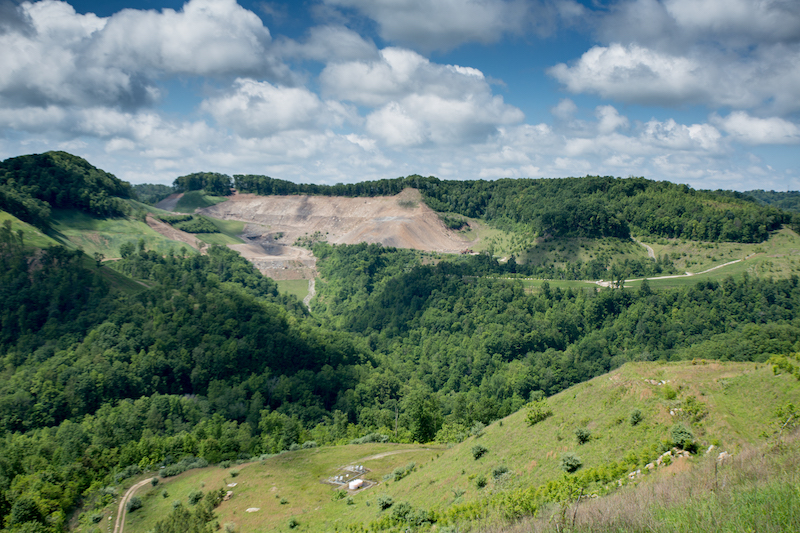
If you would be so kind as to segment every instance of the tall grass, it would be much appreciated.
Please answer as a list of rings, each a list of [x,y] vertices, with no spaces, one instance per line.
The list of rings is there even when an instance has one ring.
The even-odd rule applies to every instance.
[[[664,472],[654,480],[623,488],[615,494],[578,503],[574,501],[551,507],[536,518],[487,529],[487,533],[506,532],[510,533],[535,532],[607,533],[614,532],[728,532],[732,533],[800,531],[800,438],[796,434],[779,445],[772,444],[746,450],[722,463],[716,462],[716,454],[697,459],[700,464],[687,471],[674,473]]]

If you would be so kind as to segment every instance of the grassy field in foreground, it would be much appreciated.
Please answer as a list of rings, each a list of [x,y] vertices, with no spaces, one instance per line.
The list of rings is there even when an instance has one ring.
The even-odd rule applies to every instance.
[[[144,504],[143,508],[129,515],[125,529],[126,533],[143,533],[152,529],[156,521],[169,513],[174,501],[182,501],[186,506],[189,493],[197,490],[205,491],[223,488],[234,491],[234,497],[217,508],[219,524],[234,523],[239,531],[289,531],[288,520],[293,517],[301,524],[300,531],[325,531],[338,522],[344,526],[344,521],[336,519],[338,515],[356,516],[369,514],[364,501],[374,497],[377,487],[364,490],[353,496],[354,503],[350,506],[345,498],[334,501],[335,487],[322,481],[341,473],[341,466],[361,464],[371,471],[365,477],[379,479],[411,461],[423,464],[442,451],[440,447],[424,447],[416,445],[381,444],[365,444],[310,449],[284,453],[264,460],[224,469],[215,466],[187,472],[174,478],[167,478],[155,487],[147,486],[138,493]],[[245,512],[252,508],[258,508],[256,512]],[[236,483],[235,487],[228,487],[228,483]],[[168,497],[162,496],[166,489]],[[231,472],[238,472],[235,478]]]
[[[573,387],[546,400],[553,415],[532,427],[526,423],[526,409],[496,422],[456,445],[426,449],[412,445],[367,445],[318,448],[287,453],[259,462],[232,468],[240,473],[233,479],[231,470],[214,467],[188,472],[142,493],[145,505],[130,522],[130,533],[145,533],[178,499],[185,500],[191,490],[211,490],[235,481],[234,497],[217,509],[219,524],[234,524],[238,532],[289,531],[290,518],[300,523],[292,531],[348,531],[375,530],[404,531],[408,525],[401,522],[388,526],[398,511],[408,510],[414,515],[422,510],[434,511],[438,528],[457,527],[459,531],[479,531],[503,522],[514,505],[529,498],[532,490],[565,480],[560,464],[562,454],[569,452],[581,457],[582,467],[576,474],[589,480],[584,496],[618,494],[618,480],[628,487],[667,478],[704,464],[703,452],[711,445],[736,455],[760,443],[776,429],[775,409],[790,402],[800,405],[800,387],[794,376],[774,374],[769,364],[702,362],[628,364],[612,372]],[[351,495],[351,499],[334,500],[334,489],[321,481],[346,464],[362,464],[371,470],[365,477],[378,485]],[[670,446],[671,430],[677,422],[685,424],[694,435],[699,453],[695,457],[678,459],[651,472],[644,468]],[[384,475],[414,462],[414,469],[405,479],[384,481]],[[590,432],[590,438],[582,445],[575,439],[578,428]],[[631,425],[630,414],[639,409],[642,421]],[[382,511],[378,503],[392,497],[394,505]],[[474,456],[474,447],[481,446],[487,451],[477,460]],[[643,472],[630,481],[626,474],[638,469]],[[247,508],[260,508],[256,513],[245,513]],[[382,452],[402,452],[381,457]]]

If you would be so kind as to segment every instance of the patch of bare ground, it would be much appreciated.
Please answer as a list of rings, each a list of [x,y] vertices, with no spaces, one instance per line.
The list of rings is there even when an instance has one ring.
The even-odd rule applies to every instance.
[[[156,219],[149,215],[146,218],[146,223],[154,230],[169,239],[185,243],[194,248],[199,250],[206,245],[198,239],[192,234],[181,231],[168,224]]]
[[[416,189],[406,189],[396,196],[363,198],[312,196],[260,196],[249,194],[234,194],[227,201],[198,211],[203,214],[220,219],[246,222],[243,237],[249,241],[245,244],[230,246],[252,262],[263,273],[275,279],[309,279],[315,276],[315,259],[307,249],[293,246],[297,240],[314,236],[333,244],[381,243],[385,246],[449,253],[456,253],[472,245],[444,226],[437,214],[422,202],[421,194]]]

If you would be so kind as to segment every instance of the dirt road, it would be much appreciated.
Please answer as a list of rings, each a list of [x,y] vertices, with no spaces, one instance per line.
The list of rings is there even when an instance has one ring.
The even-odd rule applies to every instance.
[[[118,507],[117,518],[113,532],[114,533],[122,533],[123,531],[124,523],[127,512],[127,504],[138,489],[150,483],[151,483],[152,477],[139,482],[128,489],[120,501]]]

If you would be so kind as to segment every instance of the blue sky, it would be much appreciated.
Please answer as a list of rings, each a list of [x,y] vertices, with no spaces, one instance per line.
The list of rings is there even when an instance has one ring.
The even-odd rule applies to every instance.
[[[299,182],[333,183],[397,177],[415,173],[449,179],[494,179],[503,177],[638,176],[689,184],[697,188],[798,190],[800,185],[800,8],[798,0],[305,0],[296,2],[212,0],[126,2],[78,0],[72,2],[0,0],[0,158],[57,149],[67,150],[133,183],[171,183],[176,176],[198,171],[263,174]]]

